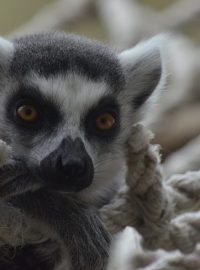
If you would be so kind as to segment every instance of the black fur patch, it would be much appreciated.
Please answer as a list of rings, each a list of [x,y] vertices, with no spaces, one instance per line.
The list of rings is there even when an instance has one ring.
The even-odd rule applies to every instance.
[[[8,96],[6,101],[5,112],[5,116],[9,121],[13,125],[17,128],[18,131],[32,136],[40,131],[49,133],[54,131],[56,126],[61,122],[63,118],[62,113],[57,109],[58,105],[55,100],[48,98],[44,95],[41,94],[38,88],[28,85],[22,84],[17,91],[13,93],[11,92]],[[36,108],[38,113],[38,117],[37,121],[33,122],[29,122],[23,121],[17,116],[16,112],[17,108],[24,105],[32,105]]]
[[[98,142],[104,143],[108,143],[114,139],[117,135],[119,131],[120,127],[120,108],[116,100],[111,96],[105,96],[95,106],[91,108],[85,117],[84,124],[84,126],[87,138],[91,141],[91,139],[97,139]],[[97,129],[96,124],[96,118],[103,113],[107,113],[111,114],[114,118],[115,119],[115,123],[113,127],[111,129],[107,130],[101,130]]]
[[[71,71],[85,76],[93,80],[105,80],[112,86],[117,89],[123,86],[124,79],[122,70],[117,58],[111,50],[105,46],[93,41],[91,41],[85,38],[73,35],[69,35],[62,33],[48,33],[44,34],[38,34],[25,36],[14,40],[15,51],[10,68],[11,74],[17,77],[22,76],[31,71],[35,72],[46,77],[58,74],[65,74]]]

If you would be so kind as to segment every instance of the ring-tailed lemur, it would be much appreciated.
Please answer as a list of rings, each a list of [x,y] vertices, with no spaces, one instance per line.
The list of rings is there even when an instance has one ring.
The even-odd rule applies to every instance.
[[[112,190],[124,176],[125,170],[125,145],[131,131],[132,124],[137,121],[140,109],[155,89],[159,87],[162,75],[162,59],[158,42],[154,39],[140,44],[134,48],[118,54],[105,46],[81,37],[59,33],[47,33],[26,36],[10,41],[0,38],[0,138],[7,142],[12,148],[13,156],[9,162],[0,168],[0,228],[2,223],[10,226],[9,236],[13,242],[17,241],[13,238],[22,236],[25,244],[19,249],[15,249],[15,257],[11,259],[8,254],[10,251],[13,256],[12,247],[0,255],[0,269],[53,269],[58,266],[61,261],[67,261],[63,269],[88,270],[101,270],[105,269],[108,256],[110,237],[95,211],[95,207],[110,194]],[[35,245],[32,243],[33,231],[41,232],[46,237],[44,241],[40,240]],[[0,237],[6,244],[6,236],[1,233]],[[6,249],[1,240],[1,250]],[[21,243],[15,243],[15,247]]]

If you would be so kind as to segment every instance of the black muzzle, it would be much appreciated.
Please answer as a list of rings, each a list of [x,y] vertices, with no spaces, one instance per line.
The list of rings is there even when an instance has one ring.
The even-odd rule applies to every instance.
[[[83,189],[88,187],[92,182],[94,174],[94,169],[91,157],[89,156],[81,139],[77,138],[73,141],[69,136],[63,140],[57,148],[41,161],[39,170],[40,176],[45,182],[45,186],[51,189],[62,191],[72,191],[77,192]]]

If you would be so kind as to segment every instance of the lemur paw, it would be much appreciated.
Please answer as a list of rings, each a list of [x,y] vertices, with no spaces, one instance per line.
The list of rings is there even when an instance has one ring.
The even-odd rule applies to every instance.
[[[13,195],[21,192],[19,191],[23,190],[25,186],[27,181],[26,179],[29,174],[28,170],[24,162],[19,160],[16,160],[12,158],[10,158],[0,166],[0,197],[4,197]]]

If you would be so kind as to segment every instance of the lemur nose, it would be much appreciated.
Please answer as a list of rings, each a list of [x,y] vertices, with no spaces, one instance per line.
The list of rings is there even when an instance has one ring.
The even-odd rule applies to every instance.
[[[92,160],[87,152],[83,143],[80,138],[73,140],[69,137],[66,137],[61,143],[58,147],[45,158],[41,161],[40,166],[40,174],[46,184],[47,187],[53,189],[64,191],[73,191],[77,192],[89,186],[93,180],[94,170]]]
[[[87,165],[84,159],[74,158],[69,156],[69,157],[62,158],[61,163],[61,168],[66,176],[66,177],[76,179],[74,178],[80,177],[84,177],[84,176],[87,172]]]

